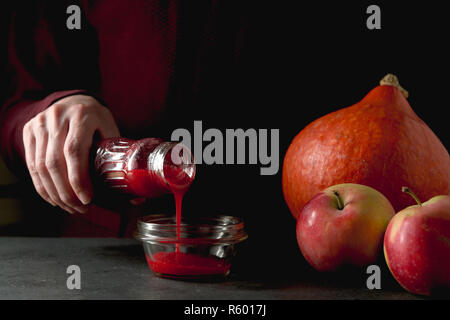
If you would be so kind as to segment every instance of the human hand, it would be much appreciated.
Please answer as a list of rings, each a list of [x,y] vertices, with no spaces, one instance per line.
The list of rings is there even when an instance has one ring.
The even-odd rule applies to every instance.
[[[26,123],[23,129],[23,139],[25,151],[26,164],[30,173],[35,189],[41,197],[54,206],[58,205],[63,209],[71,213],[79,212],[83,213],[87,212],[88,206],[92,199],[92,187],[89,175],[89,153],[95,131],[99,131],[102,139],[121,136],[111,113],[93,97],[85,95],[73,95],[59,100]]]

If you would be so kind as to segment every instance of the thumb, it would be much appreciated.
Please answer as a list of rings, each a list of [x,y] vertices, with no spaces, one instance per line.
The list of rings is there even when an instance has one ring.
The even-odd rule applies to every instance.
[[[98,130],[100,134],[103,139],[116,137],[120,137],[120,133],[115,121],[112,115],[108,109],[105,109],[105,112],[103,118],[104,119],[100,118],[98,122]]]

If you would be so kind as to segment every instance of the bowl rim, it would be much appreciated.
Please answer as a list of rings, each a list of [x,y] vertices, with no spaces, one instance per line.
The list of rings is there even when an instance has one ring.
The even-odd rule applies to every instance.
[[[176,225],[176,217],[173,215],[155,214],[157,215],[150,215],[138,218],[137,223],[137,229],[133,234],[135,238],[142,241],[151,243],[168,244],[174,243],[191,245],[214,244],[234,244],[245,240],[249,237],[244,228],[244,222],[241,218],[228,215],[219,215],[211,217],[182,217],[180,225]]]

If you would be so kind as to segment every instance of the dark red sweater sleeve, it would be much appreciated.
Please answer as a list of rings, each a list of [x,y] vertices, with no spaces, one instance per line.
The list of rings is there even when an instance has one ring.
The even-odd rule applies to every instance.
[[[72,56],[68,52],[75,54],[73,47],[84,41],[87,33],[69,34],[65,29],[64,20],[55,20],[55,15],[52,11],[57,10],[64,13],[63,8],[46,5],[46,2],[36,2],[26,11],[19,8],[11,9],[9,16],[9,29],[6,40],[8,47],[5,76],[7,84],[5,96],[0,107],[0,135],[1,155],[10,169],[18,175],[24,175],[24,148],[22,138],[22,131],[25,124],[36,115],[44,110],[58,100],[67,96],[80,93],[87,94],[92,90],[91,81],[95,76],[88,76],[96,73],[94,65],[86,61],[85,68],[75,68],[70,62]],[[82,54],[77,57],[83,61],[87,60]],[[86,71],[90,69],[90,74]]]
[[[66,90],[53,93],[43,99],[39,100],[20,99],[11,105],[6,104],[1,114],[0,138],[1,144],[1,153],[3,158],[9,167],[16,171],[24,164],[25,158],[22,131],[25,124],[36,115],[43,111],[59,99],[72,95],[81,93],[85,94],[85,90]]]

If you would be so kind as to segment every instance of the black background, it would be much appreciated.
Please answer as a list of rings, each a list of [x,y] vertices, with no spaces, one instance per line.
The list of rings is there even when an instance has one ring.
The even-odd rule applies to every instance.
[[[374,3],[361,1],[333,2],[296,2],[224,1],[217,25],[217,38],[224,40],[208,55],[198,85],[199,90],[192,94],[187,86],[189,70],[189,33],[195,34],[195,26],[186,29],[186,40],[181,40],[180,46],[185,46],[186,56],[178,57],[178,76],[174,81],[167,108],[169,116],[154,133],[168,140],[173,129],[183,127],[193,131],[193,120],[202,120],[204,129],[247,128],[280,129],[280,167],[277,176],[260,176],[260,165],[198,165],[196,178],[184,201],[183,215],[205,215],[226,214],[242,217],[245,221],[249,236],[242,253],[253,256],[263,269],[277,267],[278,257],[288,257],[294,261],[303,261],[295,240],[295,221],[284,202],[281,186],[281,170],[284,154],[295,135],[310,122],[327,113],[358,102],[388,73],[394,73],[410,94],[409,101],[414,110],[430,127],[448,149],[450,143],[447,124],[449,74],[448,24],[442,2],[415,3],[404,1]],[[378,4],[381,8],[382,30],[368,30],[366,26],[366,8],[371,4]],[[245,24],[243,44],[238,53],[231,55],[226,44],[236,25]],[[174,211],[174,203],[169,195],[152,201],[145,210],[150,212]],[[202,14],[193,7],[187,10],[186,17],[193,19]],[[52,223],[48,222],[46,227],[39,229],[45,234],[52,235]],[[49,209],[41,204],[42,211],[48,215]]]
[[[275,268],[277,257],[286,255],[294,261],[299,255],[295,237],[295,221],[284,202],[281,187],[281,168],[284,154],[295,135],[311,121],[336,109],[354,104],[364,97],[388,73],[395,73],[399,78],[400,82],[410,93],[409,102],[415,111],[433,130],[447,148],[450,143],[447,126],[447,113],[448,105],[446,94],[449,83],[447,77],[449,66],[446,60],[449,52],[445,42],[448,32],[443,8],[438,6],[398,2],[394,4],[380,3],[382,14],[382,30],[367,30],[366,25],[368,2],[346,2],[332,3],[318,2],[314,4],[291,5],[259,4],[249,7],[249,24],[247,40],[239,70],[234,75],[225,76],[223,83],[212,83],[208,89],[209,95],[195,112],[194,119],[203,120],[203,128],[280,128],[280,172],[273,176],[259,176],[259,166],[211,166],[199,165],[195,182],[186,197],[185,206],[187,214],[225,213],[242,217],[246,220],[252,254],[256,253],[264,264],[273,264]],[[193,128],[192,121],[186,128]]]

